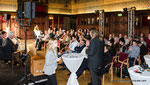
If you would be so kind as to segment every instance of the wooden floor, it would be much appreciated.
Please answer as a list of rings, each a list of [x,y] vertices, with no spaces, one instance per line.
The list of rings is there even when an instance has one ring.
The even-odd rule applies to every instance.
[[[105,85],[132,85],[131,80],[130,82],[130,78],[123,78],[122,80],[116,76],[116,72],[114,72],[114,77],[113,81],[110,81],[110,74],[108,73],[106,74],[105,79]],[[56,74],[57,78],[58,85],[66,85],[67,82],[69,77],[67,74],[70,73],[66,70],[62,71],[57,70]],[[35,46],[35,41],[33,40],[28,40],[28,47],[30,51],[30,53],[32,56],[31,57],[35,55],[41,56],[45,56],[46,50],[45,52],[42,48],[42,51],[36,51]],[[87,85],[88,83],[89,81],[90,83],[90,73],[87,69],[85,72],[85,74],[82,74],[78,80],[80,85]],[[62,67],[58,66],[58,69]]]

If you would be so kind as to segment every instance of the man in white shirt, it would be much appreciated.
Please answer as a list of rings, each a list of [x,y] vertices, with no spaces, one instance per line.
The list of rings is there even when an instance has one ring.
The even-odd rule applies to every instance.
[[[42,46],[44,43],[44,42],[48,42],[50,37],[48,31],[45,31],[45,36],[42,38],[40,40],[38,44],[38,48],[37,51],[40,51]]]
[[[76,38],[74,37],[76,36],[72,36],[72,39],[69,45],[69,49],[72,51],[75,51],[75,48],[78,44],[78,42]]]

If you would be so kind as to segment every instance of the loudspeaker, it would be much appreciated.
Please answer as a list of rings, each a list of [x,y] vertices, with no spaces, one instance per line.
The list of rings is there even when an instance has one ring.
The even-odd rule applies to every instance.
[[[4,18],[5,20],[9,20],[11,15],[9,14],[4,14]]]
[[[30,0],[29,2],[25,2],[24,5],[24,9],[25,15],[24,13],[24,18],[32,18],[30,19],[35,18],[35,3],[32,3]]]
[[[35,14],[36,4],[34,3],[32,3],[32,18],[35,18]]]
[[[30,19],[35,18],[35,3],[33,3],[30,1],[28,2],[18,2],[18,6],[17,15],[18,18],[29,18]]]
[[[18,6],[17,15],[18,18],[24,18],[24,13],[23,15],[24,7],[24,3],[22,2],[18,2]]]

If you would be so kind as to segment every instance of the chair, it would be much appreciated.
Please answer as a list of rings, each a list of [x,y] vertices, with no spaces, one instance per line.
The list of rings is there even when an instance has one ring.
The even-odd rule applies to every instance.
[[[119,53],[118,61],[115,63],[114,62],[114,67],[117,67],[117,69],[120,68],[121,69],[120,74],[121,80],[122,78],[122,74],[123,66],[127,66],[128,69],[129,65],[128,61],[129,63],[128,54],[126,53],[120,52],[122,53]]]
[[[133,67],[136,63],[137,61],[139,66],[141,64],[140,55],[138,56],[134,59]]]
[[[111,74],[111,81],[113,81],[113,65],[116,60],[117,56],[114,56],[112,59],[111,63],[108,64],[104,67],[106,68],[110,65],[109,73]],[[102,79],[102,85],[104,85],[105,79],[105,74],[103,74]]]
[[[45,51],[48,45],[47,46],[47,42],[44,42],[43,46],[44,44],[44,51]]]
[[[15,61],[16,58],[17,63],[18,61],[21,66],[22,64],[22,59],[19,57],[22,55],[22,51],[15,51],[14,53],[13,51],[12,58],[12,69]]]

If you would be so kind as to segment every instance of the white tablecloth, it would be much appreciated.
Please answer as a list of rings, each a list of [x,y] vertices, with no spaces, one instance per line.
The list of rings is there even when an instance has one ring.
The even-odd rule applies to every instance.
[[[139,65],[135,65],[134,67],[130,67],[128,70],[130,75],[131,80],[133,84],[134,85],[150,85],[150,71],[149,73],[146,69],[143,73],[141,70],[142,73],[137,73],[133,71],[137,70],[141,71],[138,69],[141,68]]]
[[[63,60],[68,69],[71,71],[71,74],[67,83],[67,85],[79,85],[78,81],[77,80],[76,72],[79,68],[83,60],[84,56],[82,54],[76,53],[72,53],[68,54],[64,54],[62,57]]]
[[[145,55],[144,58],[147,65],[148,63],[149,68],[150,66],[150,55]]]

